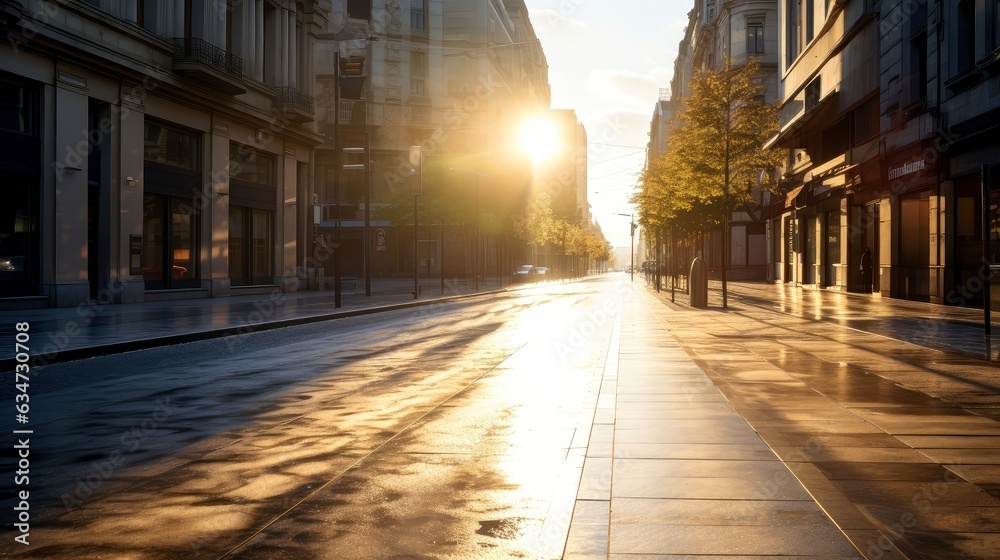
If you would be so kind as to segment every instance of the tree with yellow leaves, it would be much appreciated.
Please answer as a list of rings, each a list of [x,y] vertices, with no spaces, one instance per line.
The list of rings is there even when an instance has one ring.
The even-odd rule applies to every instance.
[[[750,202],[759,172],[780,165],[781,151],[764,149],[765,142],[779,130],[778,105],[763,102],[764,87],[755,78],[760,66],[755,60],[739,68],[727,59],[721,71],[702,70],[692,78],[690,94],[671,126],[667,151],[650,165],[643,175],[633,202],[639,207],[640,223],[659,232],[672,225],[689,233],[722,223],[723,264],[722,268],[723,308],[727,307],[726,269],[729,263],[729,218],[734,208]]]

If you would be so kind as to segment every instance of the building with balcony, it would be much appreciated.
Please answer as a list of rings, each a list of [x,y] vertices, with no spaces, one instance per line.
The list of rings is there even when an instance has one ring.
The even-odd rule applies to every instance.
[[[0,49],[0,135],[5,149],[0,156],[0,172],[5,178],[0,197],[0,305],[7,307],[77,306],[94,297],[103,303],[134,302],[298,289],[305,259],[313,148],[323,140],[314,127],[312,51],[316,33],[326,28],[326,13],[317,2],[269,1],[216,2],[92,0],[51,3],[5,0],[0,5],[2,31],[9,39]]]

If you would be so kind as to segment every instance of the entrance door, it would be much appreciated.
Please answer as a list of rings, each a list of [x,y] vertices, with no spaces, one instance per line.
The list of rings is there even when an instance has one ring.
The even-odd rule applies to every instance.
[[[795,252],[795,221],[790,217],[785,217],[784,222],[785,241],[784,246],[784,255],[783,259],[784,263],[784,282],[789,283],[794,282],[794,263],[793,263]]]
[[[96,299],[103,287],[108,284],[110,268],[107,251],[110,246],[110,231],[109,200],[107,182],[109,164],[106,134],[91,134],[90,139],[88,159],[88,205],[87,242],[88,276],[90,297]],[[90,103],[88,119],[91,131],[105,130],[101,120],[110,118],[110,110],[108,104]]]
[[[880,222],[879,218],[880,206],[880,202],[876,201],[865,205],[866,221],[865,242],[867,246],[871,248],[873,259],[873,293],[877,293],[881,291],[880,282],[881,273],[880,260]]]

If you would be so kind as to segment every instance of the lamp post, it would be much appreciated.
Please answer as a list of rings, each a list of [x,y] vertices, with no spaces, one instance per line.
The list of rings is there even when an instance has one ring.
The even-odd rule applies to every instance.
[[[634,236],[636,225],[634,222],[634,214],[629,214],[619,213],[616,215],[630,217],[630,281],[634,283]]]
[[[365,103],[365,139],[364,148],[343,148],[343,153],[364,153],[364,164],[349,164],[342,167],[340,163],[340,101],[342,97],[353,99],[361,99],[366,76],[365,62],[372,59],[368,48],[379,38],[362,32],[357,31],[345,26],[335,33],[320,33],[315,36],[318,41],[333,41],[338,43],[363,40],[365,45],[365,56],[345,58],[341,56],[339,50],[334,51],[334,68],[335,78],[333,135],[335,196],[337,212],[333,258],[334,308],[341,307],[340,249],[341,210],[340,205],[340,186],[341,169],[363,169],[365,174],[365,222],[362,245],[364,257],[365,279],[365,296],[371,296],[371,265],[369,251],[371,218],[369,213],[371,205],[371,149],[368,136],[368,107]],[[349,93],[342,95],[341,87],[348,89]]]
[[[479,279],[480,269],[479,271],[481,233],[480,214],[480,180],[483,174],[478,172],[462,168],[450,167],[448,171],[467,173],[476,175],[476,225],[474,263],[474,288],[475,292],[479,292]]]

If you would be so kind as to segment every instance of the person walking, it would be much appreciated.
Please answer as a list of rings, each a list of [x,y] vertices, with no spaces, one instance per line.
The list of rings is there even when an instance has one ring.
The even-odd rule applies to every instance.
[[[863,293],[873,293],[873,273],[874,263],[871,248],[866,246],[861,257],[860,267],[862,278],[862,289]]]

